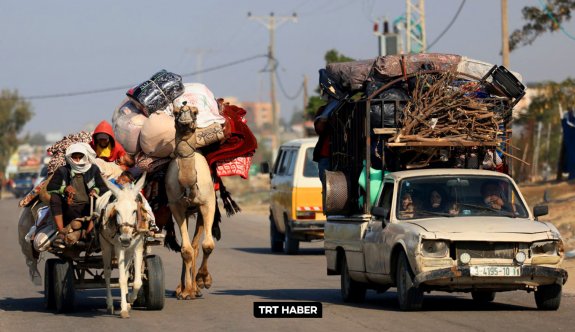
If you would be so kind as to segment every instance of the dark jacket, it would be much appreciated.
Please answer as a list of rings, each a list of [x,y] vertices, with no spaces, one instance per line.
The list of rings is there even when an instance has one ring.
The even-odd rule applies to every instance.
[[[53,193],[63,195],[65,188],[71,183],[71,168],[67,165],[60,167],[55,171],[46,188],[47,192],[52,194]],[[83,177],[86,188],[86,192],[88,193],[94,188],[97,192],[99,196],[109,190],[108,189],[101,175],[99,168],[94,163],[87,172],[83,173]]]

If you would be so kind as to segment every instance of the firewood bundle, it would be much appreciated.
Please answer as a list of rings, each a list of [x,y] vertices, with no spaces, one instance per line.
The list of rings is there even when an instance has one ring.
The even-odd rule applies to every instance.
[[[502,134],[500,129],[503,119],[502,111],[496,111],[496,105],[502,101],[490,97],[489,94],[485,93],[481,83],[476,81],[466,81],[458,80],[454,72],[445,72],[441,74],[424,74],[416,76],[412,96],[403,110],[402,129],[388,141],[398,143],[413,142],[449,142],[453,143],[462,142],[490,142],[497,143],[498,136]]]

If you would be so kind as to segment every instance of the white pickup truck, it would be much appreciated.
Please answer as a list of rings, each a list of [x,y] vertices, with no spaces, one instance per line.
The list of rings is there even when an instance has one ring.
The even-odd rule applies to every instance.
[[[562,287],[567,279],[567,272],[560,268],[564,253],[563,244],[557,229],[551,223],[538,221],[536,217],[548,214],[547,206],[537,206],[530,212],[513,179],[502,173],[473,169],[426,169],[392,172],[384,176],[382,188],[369,214],[329,215],[325,227],[325,251],[328,275],[341,274],[341,292],[344,302],[362,302],[368,289],[384,291],[391,287],[397,287],[398,300],[401,310],[421,309],[424,291],[470,292],[474,300],[481,302],[494,301],[495,292],[515,290],[534,291],[537,309],[556,310],[560,306]],[[497,204],[488,197],[499,197]]]

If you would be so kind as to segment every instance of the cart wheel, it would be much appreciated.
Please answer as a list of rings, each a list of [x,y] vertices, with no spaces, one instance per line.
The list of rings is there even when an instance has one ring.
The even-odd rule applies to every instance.
[[[55,308],[57,313],[67,312],[72,310],[74,302],[74,282],[73,269],[70,263],[56,258],[53,268],[53,280],[54,296]]]
[[[164,306],[164,297],[165,289],[163,265],[160,257],[155,255],[150,255],[145,258],[146,272],[145,270],[146,278],[143,284],[143,304],[147,310],[161,310]],[[141,299],[139,295],[137,299]]]
[[[54,278],[53,280],[54,272],[54,266],[58,259],[51,258],[47,260],[45,264],[44,281],[44,300],[45,308],[50,310],[55,309],[54,286]]]

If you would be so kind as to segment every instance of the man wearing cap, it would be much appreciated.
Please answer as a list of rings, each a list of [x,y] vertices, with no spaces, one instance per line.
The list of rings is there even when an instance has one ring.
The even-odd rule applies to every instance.
[[[120,143],[116,141],[114,133],[111,124],[104,120],[96,126],[96,127],[92,136],[92,140],[89,145],[93,148],[96,153],[97,157],[109,162],[114,161],[119,161],[126,153],[126,152]]]

